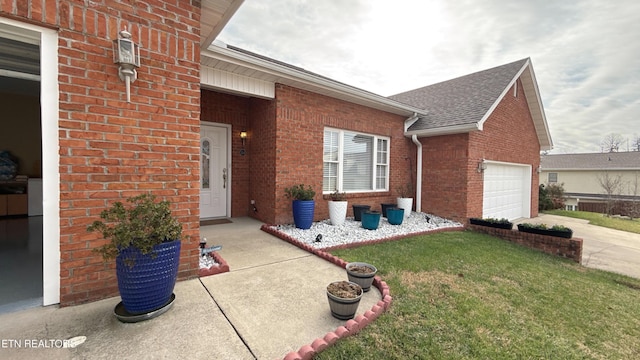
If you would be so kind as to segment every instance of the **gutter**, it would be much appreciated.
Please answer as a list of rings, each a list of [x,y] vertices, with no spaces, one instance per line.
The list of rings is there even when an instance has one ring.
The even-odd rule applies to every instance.
[[[466,133],[475,131],[482,130],[482,127],[477,123],[468,124],[451,126],[450,126],[421,130],[407,131],[405,127],[405,136],[409,137],[410,136],[417,135],[421,137],[429,137],[445,135]]]
[[[417,147],[416,174],[416,198],[415,200],[416,212],[421,212],[421,204],[422,182],[422,166],[423,168],[422,145],[418,138],[416,134],[410,136],[412,141]],[[405,134],[407,130],[419,117],[418,113],[414,113],[413,116],[404,121],[404,128]]]

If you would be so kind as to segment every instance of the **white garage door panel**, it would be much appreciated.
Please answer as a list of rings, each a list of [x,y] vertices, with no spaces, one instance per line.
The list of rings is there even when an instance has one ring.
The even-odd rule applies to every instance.
[[[530,216],[530,210],[531,170],[530,166],[526,166],[506,164],[488,163],[487,168],[484,172],[483,209],[483,217],[506,218],[511,220]]]

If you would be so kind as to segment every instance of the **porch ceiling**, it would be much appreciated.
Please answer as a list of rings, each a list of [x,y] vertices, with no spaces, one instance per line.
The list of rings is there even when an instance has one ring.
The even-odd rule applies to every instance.
[[[200,43],[201,49],[206,49],[216,38],[233,15],[238,9],[240,7],[244,0],[201,0],[201,7],[200,34],[201,38]]]

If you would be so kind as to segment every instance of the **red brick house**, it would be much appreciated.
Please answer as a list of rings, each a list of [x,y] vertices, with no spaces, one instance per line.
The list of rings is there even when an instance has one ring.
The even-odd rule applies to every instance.
[[[317,189],[316,220],[328,218],[326,195],[336,188],[348,192],[348,201],[379,207],[380,203],[394,201],[398,186],[410,183],[416,186],[416,209],[463,221],[470,216],[528,217],[537,215],[537,194],[539,151],[552,146],[531,63],[528,59],[388,98],[370,93],[287,64],[223,44],[210,45],[240,4],[240,0],[107,1],[79,2],[45,0],[31,3],[15,0],[0,1],[0,102],[7,108],[41,109],[32,119],[15,110],[0,124],[31,146],[25,151],[18,142],[10,148],[22,158],[20,173],[42,180],[42,304],[70,305],[118,295],[113,267],[91,251],[103,242],[85,229],[108,204],[147,191],[174,202],[174,210],[191,238],[183,241],[179,275],[181,279],[197,276],[200,219],[251,216],[267,223],[292,223],[290,203],[284,196],[284,188],[301,182]],[[140,47],[141,65],[128,102],[113,59],[112,40],[127,26]],[[27,130],[17,126],[20,121],[35,124]]]
[[[218,43],[202,53],[202,122],[204,129],[211,123],[228,126],[234,143],[229,160],[232,165],[231,216],[252,216],[268,223],[292,223],[290,203],[284,196],[284,188],[299,183],[309,184],[324,193],[316,195],[316,221],[329,217],[325,198],[336,188],[348,192],[348,201],[380,208],[380,203],[395,202],[398,186],[410,183],[416,188],[416,209],[461,221],[471,217],[527,218],[537,215],[537,190],[540,149],[551,149],[551,140],[530,60],[526,59],[433,85],[385,98],[331,80],[310,72],[235,47]],[[355,181],[349,173],[349,161],[360,164]],[[346,144],[350,139],[370,144],[349,149]],[[247,132],[245,151],[242,156],[240,132]],[[359,150],[368,152],[355,160],[347,158]],[[326,158],[333,151],[341,155],[332,161]],[[376,158],[385,157],[381,162],[374,162]]]

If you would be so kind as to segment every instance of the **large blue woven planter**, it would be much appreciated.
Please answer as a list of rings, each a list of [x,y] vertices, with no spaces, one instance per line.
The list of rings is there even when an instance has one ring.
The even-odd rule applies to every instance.
[[[116,270],[119,290],[124,308],[132,315],[147,313],[158,309],[169,303],[176,281],[180,257],[181,241],[177,240],[154,246],[155,258],[152,253],[144,255],[136,248],[127,248],[122,250],[116,258]],[[133,260],[133,266],[131,266],[128,259]]]
[[[314,216],[315,200],[294,200],[292,204],[294,221],[296,227],[302,229],[309,229],[313,222]]]

